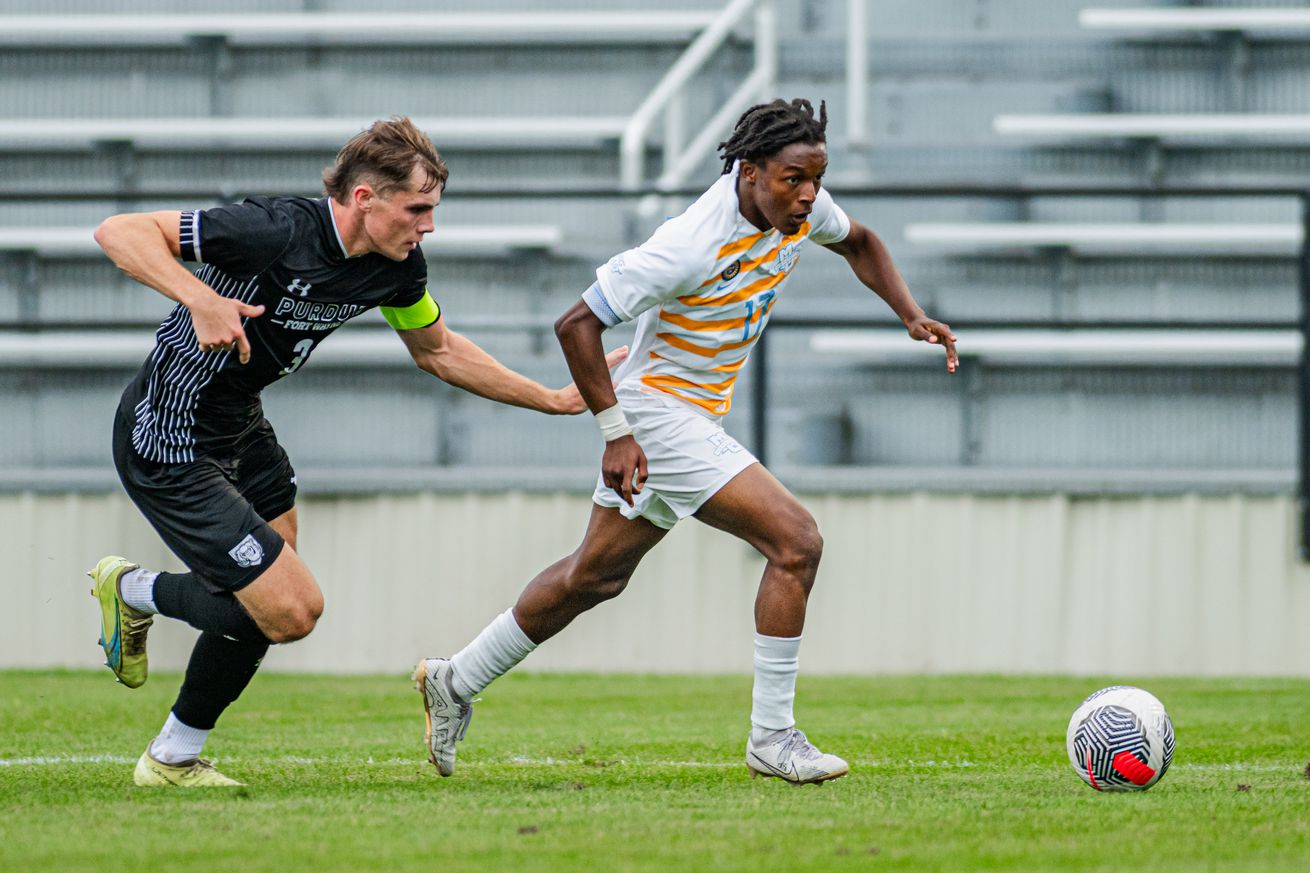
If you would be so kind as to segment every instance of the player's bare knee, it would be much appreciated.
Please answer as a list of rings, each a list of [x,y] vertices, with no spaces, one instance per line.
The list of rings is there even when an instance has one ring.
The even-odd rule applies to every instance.
[[[302,604],[297,604],[280,615],[274,627],[265,630],[265,634],[272,642],[279,643],[293,642],[305,638],[312,632],[316,625],[318,616],[322,612],[315,613]]]
[[[324,599],[320,590],[316,586],[311,595],[307,596],[304,602],[305,609],[310,621],[314,625],[324,612]]]
[[[595,604],[617,597],[626,587],[631,574],[599,573],[591,573],[575,571],[568,576],[566,583],[571,596]]]
[[[791,531],[784,542],[780,544],[774,563],[799,577],[808,579],[807,590],[811,585],[821,559],[824,545],[822,536],[812,519],[808,525],[799,526]]]
[[[325,607],[321,592],[315,586],[300,597],[284,604],[270,629],[265,629],[265,633],[273,642],[280,643],[292,642],[306,637],[313,631]]]

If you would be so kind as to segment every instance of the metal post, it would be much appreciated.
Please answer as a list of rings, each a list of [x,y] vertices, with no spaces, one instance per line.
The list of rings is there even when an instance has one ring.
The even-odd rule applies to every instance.
[[[687,144],[687,108],[686,91],[684,88],[671,97],[665,109],[665,118],[663,152],[663,171],[677,164],[682,155]]]
[[[752,450],[761,464],[767,466],[767,424],[768,378],[769,370],[767,350],[767,332],[762,330],[751,353],[754,365],[752,400]]]
[[[1300,252],[1298,277],[1300,306],[1300,325],[1302,336],[1302,345],[1298,367],[1299,431],[1298,498],[1300,517],[1300,554],[1302,562],[1310,562],[1310,190],[1301,195],[1303,235]]]
[[[867,145],[867,132],[866,128],[868,64],[867,55],[867,13],[866,0],[848,0],[848,10],[846,60],[848,140],[851,147],[858,148]]]

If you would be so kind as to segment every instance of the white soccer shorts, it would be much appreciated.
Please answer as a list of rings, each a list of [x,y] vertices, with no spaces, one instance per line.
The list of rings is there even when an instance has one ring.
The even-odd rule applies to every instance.
[[[634,494],[634,506],[629,507],[617,492],[606,486],[599,474],[593,500],[598,506],[616,508],[627,518],[641,517],[663,529],[672,529],[679,520],[692,515],[732,478],[758,460],[727,433],[718,422],[700,414],[682,401],[623,385],[616,392],[625,416],[648,460],[648,478],[640,493]]]

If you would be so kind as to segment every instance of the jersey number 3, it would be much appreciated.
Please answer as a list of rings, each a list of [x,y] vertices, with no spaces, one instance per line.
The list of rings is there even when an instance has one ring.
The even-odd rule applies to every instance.
[[[293,351],[297,354],[287,367],[280,371],[279,375],[284,376],[293,373],[301,367],[306,359],[314,343],[314,339],[303,339],[294,346]]]

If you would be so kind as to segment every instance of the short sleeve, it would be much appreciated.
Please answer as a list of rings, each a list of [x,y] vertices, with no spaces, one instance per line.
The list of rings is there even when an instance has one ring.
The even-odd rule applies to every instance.
[[[814,203],[809,220],[811,227],[807,237],[819,245],[827,245],[843,241],[850,233],[850,219],[836,203],[826,189],[820,189]]]
[[[279,211],[271,201],[248,199],[242,203],[182,213],[179,230],[181,256],[184,261],[212,264],[230,275],[245,277],[257,275],[268,267],[286,248],[291,240],[293,228],[290,218]]]
[[[611,310],[623,321],[630,321],[646,310],[693,290],[699,286],[701,274],[710,268],[699,263],[693,242],[675,220],[666,223],[645,243],[638,247],[619,254],[597,269],[597,284]]]
[[[380,305],[384,310],[407,310],[421,303],[425,298],[439,313],[439,308],[429,295],[428,288],[428,271],[425,257],[421,249],[416,247],[409,255],[403,265],[403,277],[398,281],[396,290],[384,299]],[[435,316],[428,323],[436,320]]]

